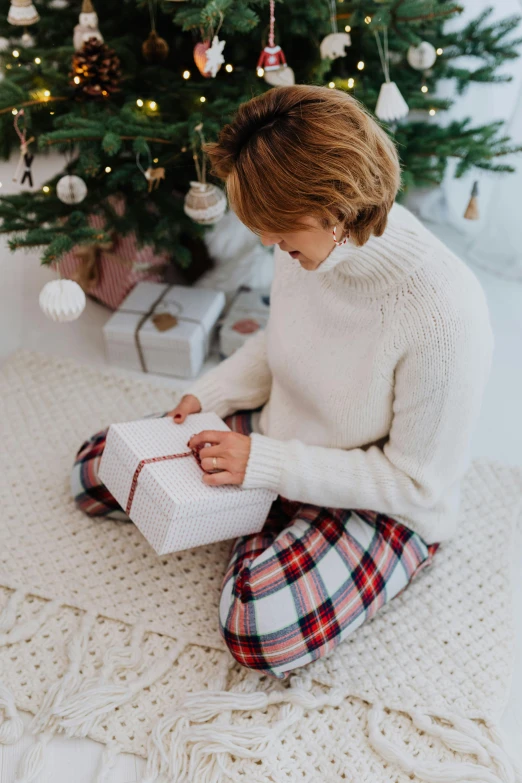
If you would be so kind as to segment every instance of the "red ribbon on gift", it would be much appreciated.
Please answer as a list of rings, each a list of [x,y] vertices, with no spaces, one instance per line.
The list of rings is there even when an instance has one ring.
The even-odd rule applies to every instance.
[[[195,449],[187,452],[162,456],[158,457],[144,459],[140,461],[134,473],[126,509],[126,513],[130,516],[130,512],[137,485],[138,478],[141,471],[146,464],[157,462],[170,459],[185,457],[194,455],[201,469],[205,472],[201,464],[201,460],[199,454],[199,450]]]

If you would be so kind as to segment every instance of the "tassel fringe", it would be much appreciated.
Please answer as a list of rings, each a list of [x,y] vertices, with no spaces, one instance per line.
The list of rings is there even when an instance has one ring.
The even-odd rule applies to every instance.
[[[226,783],[233,779],[232,757],[262,761],[269,756],[276,742],[290,729],[297,726],[306,711],[339,705],[353,694],[337,687],[317,695],[312,692],[312,678],[307,671],[292,674],[287,687],[279,683],[268,691],[256,690],[257,673],[253,672],[242,681],[237,691],[226,690],[228,670],[236,662],[231,658],[226,660],[226,668],[207,690],[188,693],[173,712],[157,721],[150,734],[146,772],[141,783],[157,783],[161,778],[183,783]],[[15,783],[33,783],[43,770],[47,745],[55,733],[62,732],[70,736],[87,736],[101,717],[127,702],[164,675],[188,644],[180,639],[166,655],[142,671],[142,644],[146,629],[142,624],[133,625],[128,645],[108,648],[99,674],[89,678],[82,677],[81,671],[97,615],[92,612],[85,612],[67,644],[68,667],[61,679],[51,685],[31,723],[35,741],[21,759]],[[442,742],[450,751],[475,757],[476,761],[433,763],[406,752],[406,746],[390,741],[383,730],[387,710],[398,711],[380,701],[368,703],[368,742],[382,759],[423,783],[461,783],[465,781],[485,783],[522,783],[522,769],[504,747],[501,733],[489,718],[477,713],[467,717],[447,712],[415,709],[403,710],[418,730]],[[30,638],[59,610],[60,602],[50,601],[30,620],[17,623],[18,610],[25,593],[14,590],[0,617],[0,645],[11,644]],[[0,683],[0,743],[13,744],[23,736],[24,726],[16,708],[14,697],[6,686]],[[275,705],[279,706],[278,718],[266,725],[235,725],[230,721],[234,710],[254,714]],[[116,742],[104,748],[94,783],[106,783],[122,748]],[[123,670],[130,675],[121,684],[113,681]]]

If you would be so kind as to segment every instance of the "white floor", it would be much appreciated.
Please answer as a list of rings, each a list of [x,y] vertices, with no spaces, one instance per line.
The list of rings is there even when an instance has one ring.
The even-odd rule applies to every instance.
[[[79,321],[64,325],[55,324],[44,317],[38,306],[38,295],[43,285],[52,275],[48,270],[39,266],[37,253],[11,255],[3,239],[0,248],[0,271],[2,284],[0,292],[0,363],[19,347],[75,358],[79,362],[106,366],[101,328],[111,313],[107,309],[91,301]],[[522,416],[520,410],[522,402],[522,285],[508,282],[481,270],[475,270],[487,292],[496,339],[496,349],[492,374],[485,396],[481,418],[473,444],[473,457],[483,456],[522,466]],[[51,742],[45,771],[40,780],[51,780],[55,783],[86,783],[93,780],[101,749],[100,745],[89,740],[71,740],[56,738]],[[502,722],[508,743],[513,753],[518,753],[522,731],[522,578],[522,534],[513,554],[513,567],[516,580],[515,609],[518,625],[517,634],[517,659],[510,701]],[[13,783],[17,762],[30,741],[27,737],[14,746],[0,746],[0,783]],[[144,768],[143,761],[125,755],[117,763],[109,778],[113,783],[130,783],[140,780]],[[463,241],[455,232],[434,226],[433,230],[441,234],[447,243],[463,255]],[[179,379],[156,379],[176,389],[184,389],[190,382]],[[204,372],[219,360],[215,354],[206,361]]]

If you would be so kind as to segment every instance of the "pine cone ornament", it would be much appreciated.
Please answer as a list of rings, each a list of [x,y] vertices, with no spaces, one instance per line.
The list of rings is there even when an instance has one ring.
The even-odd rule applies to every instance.
[[[76,98],[107,98],[113,93],[120,91],[119,83],[121,78],[120,61],[114,50],[95,37],[91,37],[85,42],[80,50],[73,55],[72,62],[72,69],[69,75],[71,84],[75,89]]]

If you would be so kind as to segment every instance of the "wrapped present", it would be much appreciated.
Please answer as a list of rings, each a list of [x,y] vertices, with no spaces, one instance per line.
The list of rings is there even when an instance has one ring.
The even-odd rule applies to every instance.
[[[224,359],[233,353],[255,332],[266,327],[269,316],[270,288],[250,288],[243,286],[238,292],[221,323],[219,335],[219,345],[220,357]]]
[[[99,468],[99,477],[149,542],[157,553],[161,555],[261,531],[277,494],[264,488],[242,489],[240,485],[206,485],[202,479],[204,473],[197,450],[188,450],[187,443],[191,436],[205,430],[230,431],[225,422],[214,412],[190,414],[182,424],[176,424],[171,417],[151,418],[112,424],[109,428]]]
[[[208,354],[217,331],[218,319],[225,305],[225,296],[223,292],[202,288],[162,283],[140,282],[130,293],[103,327],[107,357],[110,363],[127,369],[186,378],[197,376]]]
[[[77,245],[70,251],[62,255],[54,267],[59,266],[60,276],[77,281],[85,293],[114,310],[118,307],[135,285],[141,281],[162,282],[165,267],[170,263],[170,256],[166,253],[157,254],[151,246],[138,248],[136,235],[132,232],[124,236],[113,234],[109,242],[100,241],[85,245]],[[94,228],[104,229],[104,216],[92,213],[88,218],[89,225]],[[125,200],[111,196],[112,206],[119,215],[123,214]]]

